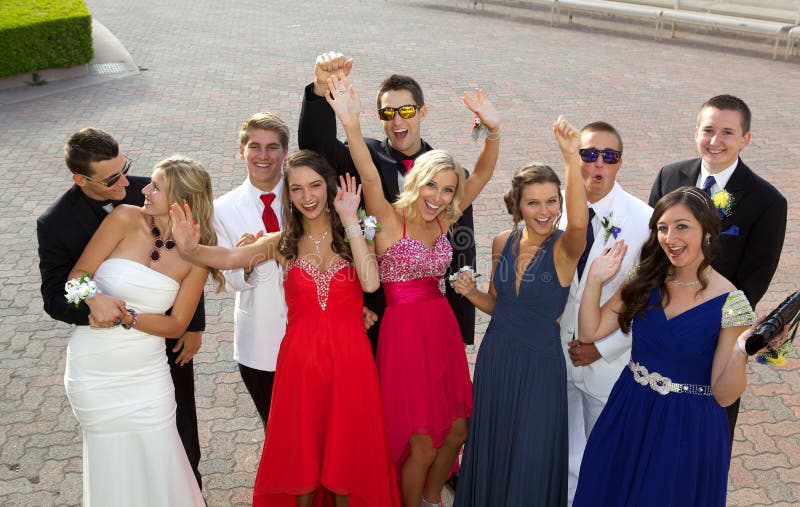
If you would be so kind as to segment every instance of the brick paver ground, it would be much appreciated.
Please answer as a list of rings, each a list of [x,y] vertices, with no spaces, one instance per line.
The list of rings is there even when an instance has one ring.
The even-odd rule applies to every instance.
[[[481,272],[488,273],[488,251],[492,236],[510,225],[501,200],[514,168],[534,158],[558,166],[559,157],[549,126],[561,112],[577,125],[603,118],[619,127],[625,142],[625,162],[619,180],[632,193],[645,199],[655,173],[664,163],[693,156],[693,124],[697,106],[713,94],[728,92],[743,97],[754,111],[753,140],[743,156],[749,165],[780,188],[789,200],[789,227],[779,271],[760,309],[768,309],[797,287],[798,249],[798,183],[792,172],[800,159],[797,127],[800,116],[800,59],[772,61],[770,41],[696,32],[680,33],[676,41],[654,42],[649,26],[582,16],[570,27],[551,27],[545,10],[488,4],[484,12],[448,1],[414,2],[215,0],[185,2],[88,0],[91,13],[120,39],[144,71],[138,75],[0,107],[0,313],[0,506],[79,505],[81,498],[81,443],[79,429],[67,401],[62,381],[69,326],[51,321],[41,310],[34,219],[71,184],[60,149],[69,134],[89,124],[112,131],[134,162],[136,174],[148,174],[155,161],[178,151],[202,160],[213,176],[217,195],[240,183],[246,170],[236,154],[239,122],[255,111],[267,108],[280,114],[295,132],[302,87],[312,79],[313,60],[321,50],[340,49],[355,57],[354,80],[369,110],[378,81],[393,71],[416,75],[426,91],[430,115],[424,125],[426,141],[452,151],[469,166],[478,151],[469,139],[471,116],[459,101],[461,92],[476,85],[485,87],[505,117],[501,157],[496,176],[475,205]],[[206,499],[211,506],[248,504],[263,439],[262,429],[232,358],[232,297],[207,294],[208,327],[195,367]],[[752,364],[732,458],[728,502],[730,506],[797,505],[800,499],[800,361],[793,359],[780,371]],[[379,135],[378,121],[365,121],[368,133]]]

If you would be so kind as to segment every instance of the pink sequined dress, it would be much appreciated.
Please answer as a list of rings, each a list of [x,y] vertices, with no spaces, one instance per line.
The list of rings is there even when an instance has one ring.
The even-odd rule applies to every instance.
[[[362,291],[355,268],[341,258],[323,272],[304,260],[293,260],[287,265],[284,285],[288,312],[288,323],[278,358],[271,408],[261,460],[255,482],[253,507],[295,507],[295,495],[315,492],[313,507],[334,507],[333,493],[350,496],[349,507],[399,507],[400,499],[393,464],[389,453],[383,415],[378,375],[365,331],[362,315]]]
[[[432,247],[405,235],[405,222],[403,237],[387,249],[379,258],[380,275],[386,298],[387,307],[381,322],[377,355],[391,456],[399,470],[407,456],[409,438],[414,434],[429,434],[436,448],[441,446],[455,419],[471,417],[472,411],[472,389],[467,360],[457,321],[444,295],[444,274],[451,261],[452,248],[445,234],[440,235]]]

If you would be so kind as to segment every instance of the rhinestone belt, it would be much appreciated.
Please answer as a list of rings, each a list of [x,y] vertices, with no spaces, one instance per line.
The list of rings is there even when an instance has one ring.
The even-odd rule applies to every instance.
[[[666,395],[669,393],[679,393],[706,396],[712,395],[712,391],[711,386],[705,385],[687,384],[677,383],[668,378],[656,372],[648,372],[646,367],[630,360],[628,367],[633,372],[634,380],[642,386],[648,386],[655,391],[662,395]]]

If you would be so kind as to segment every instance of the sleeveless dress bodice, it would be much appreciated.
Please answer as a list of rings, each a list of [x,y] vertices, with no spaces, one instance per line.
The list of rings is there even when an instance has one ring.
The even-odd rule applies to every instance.
[[[381,280],[388,306],[410,301],[432,299],[443,296],[445,292],[444,280],[443,276],[451,262],[452,256],[452,246],[445,235],[440,235],[431,248],[416,239],[405,236],[389,247],[378,259]]]
[[[280,348],[264,445],[253,492],[253,507],[295,507],[297,503],[295,495],[315,492],[314,505],[333,507],[333,492],[350,494],[350,507],[400,507],[400,498],[386,439],[378,376],[362,317],[363,297],[358,275],[352,264],[343,259],[336,260],[324,272],[303,259],[293,259],[286,265],[284,285],[288,316],[286,332]]]
[[[562,231],[557,231],[543,242],[528,264],[521,278],[517,294],[515,262],[518,257],[518,241],[522,233],[521,228],[509,234],[492,277],[497,296],[491,320],[479,349],[474,376],[474,412],[464,453],[455,502],[455,507],[515,507],[520,505],[562,507],[567,503],[568,428],[566,385],[566,368],[561,346],[558,319],[566,305],[569,289],[559,284],[552,248]]]
[[[164,338],[136,329],[77,326],[68,343],[65,385],[68,397],[83,433],[83,505],[133,507],[145,505],[203,506],[204,502],[176,428],[175,417],[176,406],[174,388],[166,358]],[[128,259],[112,258],[102,262],[93,278],[102,293],[124,300],[127,306],[142,314],[162,314],[172,306],[180,288],[177,281],[142,264]]]
[[[452,248],[443,230],[432,247],[406,235],[404,225],[404,236],[388,248],[379,258],[380,275],[386,298],[387,308],[381,320],[377,356],[391,455],[399,472],[407,455],[409,438],[413,434],[428,434],[435,448],[441,446],[455,419],[470,417],[472,411],[471,384],[468,365],[459,327],[451,308],[444,294],[444,274],[452,259]]]

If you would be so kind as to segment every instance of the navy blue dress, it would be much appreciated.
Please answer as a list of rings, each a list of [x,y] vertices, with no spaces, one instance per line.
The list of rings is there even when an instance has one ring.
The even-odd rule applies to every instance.
[[[730,448],[729,427],[726,412],[710,393],[711,369],[721,327],[748,325],[753,322],[753,313],[743,293],[736,291],[713,298],[669,319],[662,309],[658,290],[653,289],[647,306],[655,306],[633,320],[632,358],[630,366],[624,370],[612,390],[607,404],[592,431],[583,457],[578,486],[573,506],[656,507],[725,507]],[[673,390],[666,390],[671,381]]]
[[[560,327],[557,321],[566,305],[569,289],[560,285],[553,260],[553,244],[562,231],[557,232],[542,244],[540,257],[528,264],[519,289],[519,296],[515,294],[515,261],[521,229],[509,236],[495,271],[493,281],[498,295],[492,318],[480,347],[474,374],[474,411],[462,462],[455,502],[455,507],[563,506],[567,503],[568,445],[565,361],[560,341]]]

